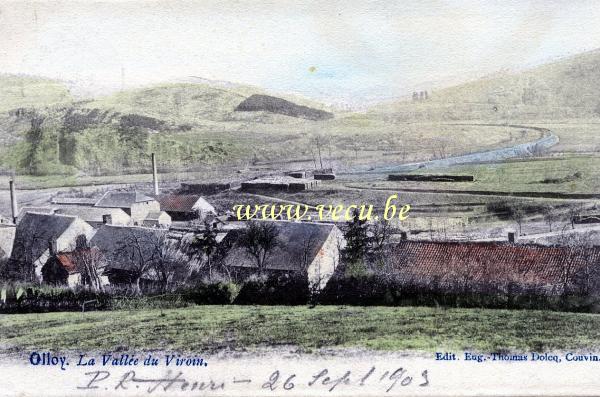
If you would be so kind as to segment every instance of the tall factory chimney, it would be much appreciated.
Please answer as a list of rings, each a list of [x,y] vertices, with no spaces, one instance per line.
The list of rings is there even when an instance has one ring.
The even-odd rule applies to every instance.
[[[153,183],[154,195],[157,196],[159,195],[158,179],[157,172],[156,160],[155,153],[151,154],[152,165],[153,179]]]
[[[17,220],[18,212],[17,201],[14,183],[13,179],[9,181],[9,186],[11,202],[11,206],[13,222],[14,223],[16,224]]]

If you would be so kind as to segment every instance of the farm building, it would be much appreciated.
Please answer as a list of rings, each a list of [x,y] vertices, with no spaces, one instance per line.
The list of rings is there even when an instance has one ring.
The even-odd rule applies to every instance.
[[[251,192],[274,191],[285,191],[294,192],[312,189],[318,185],[319,181],[310,179],[295,178],[288,176],[282,177],[260,178],[243,182],[242,181],[241,188],[242,191]]]
[[[134,225],[141,225],[150,212],[156,212],[160,211],[160,204],[153,198],[136,191],[108,191],[95,203],[94,207],[107,208],[119,208],[126,212],[131,218]]]
[[[588,249],[560,246],[519,245],[496,242],[434,242],[405,240],[397,244],[390,254],[392,264],[398,276],[407,281],[453,285],[467,284],[471,287],[497,285],[517,285],[530,288],[539,288],[546,292],[561,293],[567,281],[575,282],[575,274],[579,271],[587,271],[589,267],[600,264],[600,248],[596,247]],[[570,276],[571,280],[566,279]]]
[[[49,257],[58,253],[72,250],[76,245],[77,239],[84,237],[89,240],[94,233],[94,228],[78,217],[72,216],[27,212],[17,225],[11,256],[12,262],[18,266],[30,263],[34,265],[35,276],[40,280],[42,279],[41,269]]]
[[[270,273],[288,273],[305,275],[313,288],[323,288],[332,275],[339,262],[340,249],[344,247],[345,243],[342,232],[333,224],[278,221],[273,223],[278,228],[277,244],[273,251],[267,257],[265,263],[265,272]],[[251,274],[257,273],[258,269],[255,258],[248,254],[245,248],[238,243],[244,228],[231,230],[225,237],[221,244],[227,248],[227,254],[223,262],[238,278],[244,278]]]
[[[142,226],[149,227],[168,228],[171,226],[172,220],[171,216],[167,212],[163,211],[153,211],[148,213],[148,214],[142,223]]]
[[[160,204],[160,208],[168,213],[173,221],[185,221],[197,219],[204,220],[208,216],[216,215],[216,209],[200,195],[185,194],[166,194],[164,195],[160,195],[157,199]]]

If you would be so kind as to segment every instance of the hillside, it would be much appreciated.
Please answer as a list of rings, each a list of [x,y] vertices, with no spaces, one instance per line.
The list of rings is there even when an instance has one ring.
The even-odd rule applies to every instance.
[[[395,114],[410,118],[443,119],[503,119],[510,118],[533,119],[537,118],[554,119],[582,117],[600,117],[600,50],[596,50],[516,73],[503,73],[452,87],[429,92],[428,99],[417,101],[406,101],[377,106],[370,109],[370,114]]]
[[[59,104],[70,103],[73,99],[67,87],[59,81],[40,77],[13,75],[0,75],[0,112],[3,112],[20,108],[37,108]]]

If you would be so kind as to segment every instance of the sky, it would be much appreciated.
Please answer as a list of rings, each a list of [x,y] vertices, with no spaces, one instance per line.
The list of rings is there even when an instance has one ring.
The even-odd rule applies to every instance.
[[[36,2],[0,0],[0,73],[19,73],[67,80],[80,94],[98,94],[168,81],[183,81],[192,76],[258,86],[274,92],[295,93],[327,103],[355,105],[397,98],[422,89],[429,90],[462,82],[500,71],[519,70],[600,47],[600,5],[596,0],[532,1],[389,1],[353,0],[341,1],[235,0],[171,1],[58,1]]]

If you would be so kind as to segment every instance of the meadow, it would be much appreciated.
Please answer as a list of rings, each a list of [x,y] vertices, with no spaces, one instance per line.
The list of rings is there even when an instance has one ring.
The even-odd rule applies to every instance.
[[[62,312],[39,314],[4,315],[0,318],[1,354],[11,354],[43,347],[51,351],[139,351],[152,350],[186,352],[217,352],[223,350],[250,350],[272,346],[289,346],[308,352],[331,348],[348,349],[361,348],[385,351],[417,351],[430,352],[445,349],[484,352],[510,351],[597,350],[600,346],[600,316],[592,314],[519,310],[453,309],[422,307],[398,307],[294,306],[195,306],[178,309],[148,309],[101,312]]]

